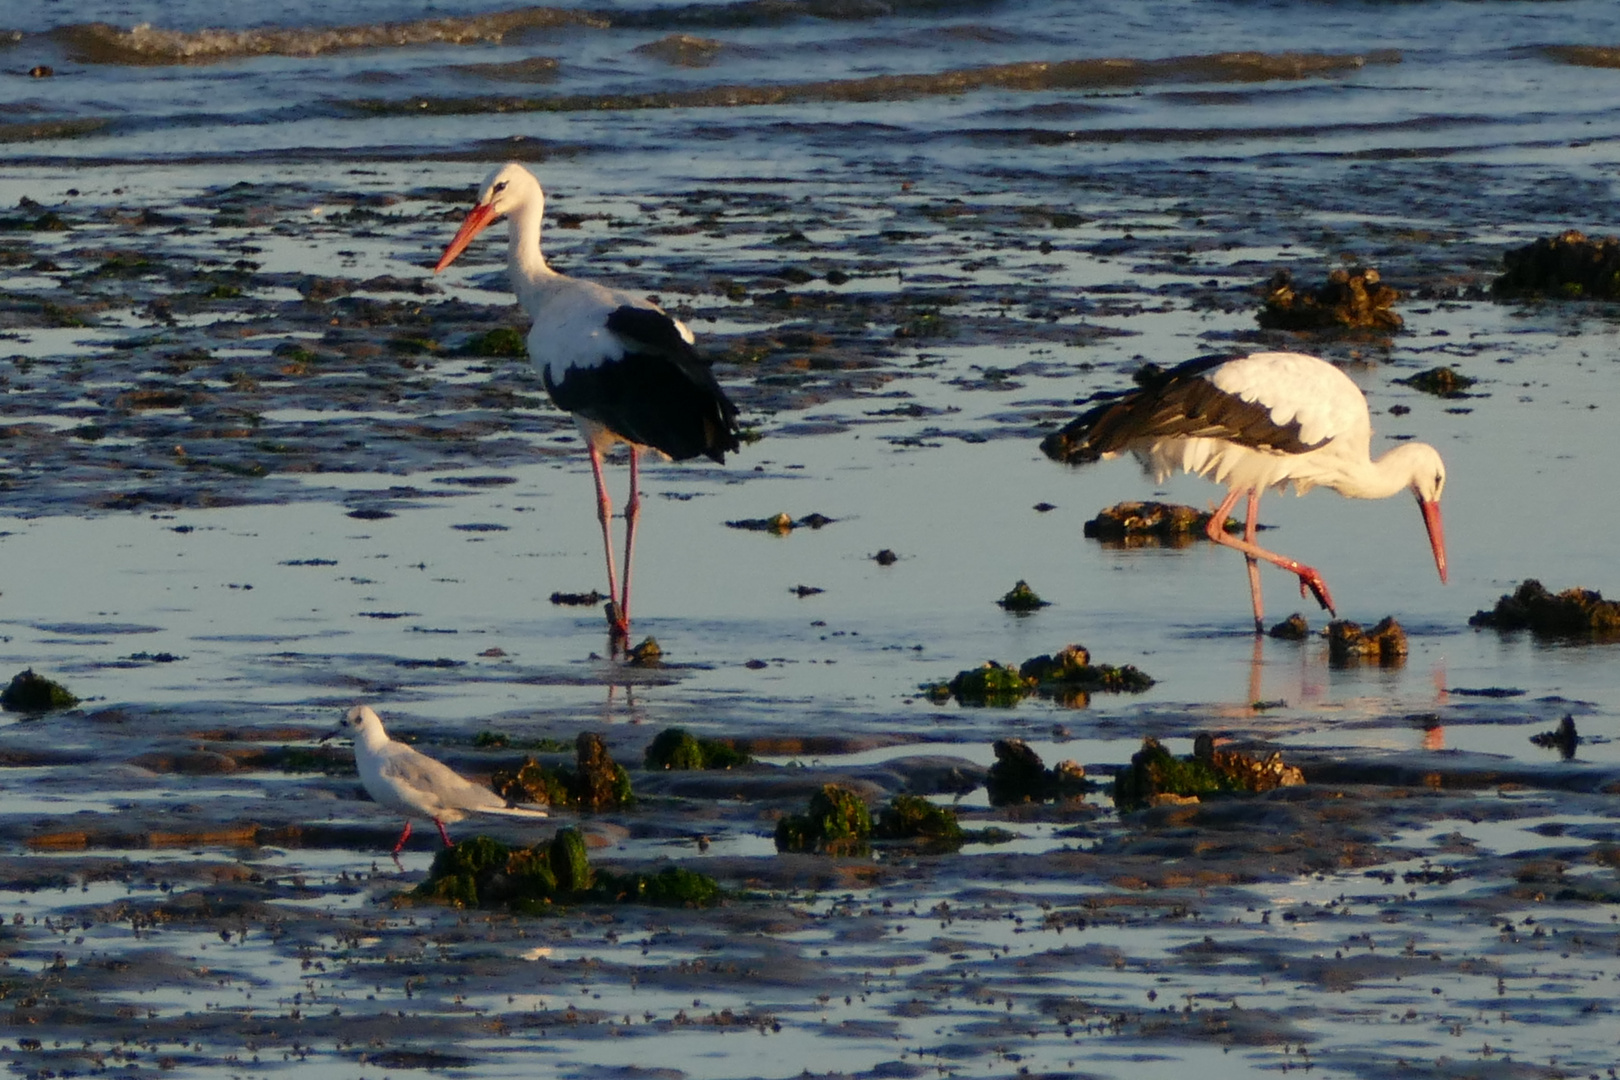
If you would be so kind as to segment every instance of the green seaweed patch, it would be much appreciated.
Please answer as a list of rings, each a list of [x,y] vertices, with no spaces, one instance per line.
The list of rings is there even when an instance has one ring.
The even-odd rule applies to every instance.
[[[919,840],[938,846],[961,846],[967,835],[960,825],[953,809],[937,805],[922,796],[901,794],[896,796],[880,811],[872,832],[873,837],[884,840]]]
[[[1082,796],[1096,787],[1086,776],[1083,767],[1072,761],[1064,761],[1048,769],[1038,754],[1021,738],[996,740],[992,747],[997,760],[986,775],[986,788],[992,806],[1058,800]]]
[[[1024,580],[1019,580],[1012,589],[995,602],[1005,610],[1016,613],[1027,613],[1036,611],[1045,606],[1050,606],[1050,602],[1044,600],[1037,595]]]
[[[775,835],[776,849],[785,852],[817,852],[830,855],[862,855],[868,852],[874,826],[869,811],[861,797],[852,789],[836,784],[824,784],[821,790],[811,795],[806,814],[787,816],[779,820]]]
[[[71,708],[79,704],[79,699],[59,683],[39,675],[30,668],[14,676],[4,691],[0,693],[0,707],[8,711],[27,713],[41,713]]]
[[[475,335],[465,343],[459,351],[465,355],[504,358],[525,358],[527,354],[525,335],[520,331],[511,327],[499,327],[480,334]]]
[[[1265,792],[1281,786],[1297,786],[1306,782],[1300,769],[1285,764],[1277,751],[1262,759],[1234,751],[1216,749],[1212,735],[1201,733],[1196,737],[1193,755],[1178,759],[1152,737],[1144,738],[1141,750],[1133,756],[1130,765],[1116,775],[1112,794],[1117,810],[1127,811],[1162,805],[1177,805],[1196,802],[1207,796]]]
[[[544,753],[565,753],[574,745],[564,740],[550,738],[528,739],[515,739],[505,732],[483,731],[476,734],[473,739],[473,747],[484,749],[521,750]]]
[[[1620,636],[1620,602],[1604,599],[1598,591],[1574,588],[1553,595],[1537,579],[1527,579],[1512,593],[1501,596],[1493,610],[1476,612],[1469,620],[1469,625],[1504,630],[1529,629],[1532,633],[1543,636],[1609,638]]]
[[[1151,688],[1157,681],[1133,666],[1092,665],[1089,651],[1079,644],[1069,644],[1055,654],[1030,658],[1020,666],[1019,675],[1027,681],[1033,681],[1036,692],[1061,699],[1077,694],[1097,691],[1138,693]]]
[[[633,804],[635,800],[629,775],[622,766],[613,761],[601,736],[586,732],[580,734],[575,742],[576,766],[571,769],[566,766],[548,767],[529,756],[517,770],[496,770],[492,777],[492,786],[502,797],[514,802],[597,811],[620,809]]]
[[[1397,379],[1396,382],[1439,397],[1452,398],[1466,396],[1465,391],[1476,383],[1475,379],[1460,373],[1448,366],[1439,366],[1404,379]]]
[[[723,741],[699,738],[682,728],[672,727],[659,733],[645,751],[644,762],[646,769],[692,770],[729,769],[750,764],[753,760],[748,754]]]
[[[921,688],[924,694],[932,700],[942,703],[954,698],[961,704],[971,706],[1011,707],[1033,692],[1034,686],[1023,678],[1015,667],[987,660],[981,667],[962,671],[949,681],[923,684]]]
[[[405,896],[406,901],[441,903],[460,908],[504,908],[539,915],[563,903],[641,903],[668,906],[709,906],[721,900],[723,892],[713,878],[679,867],[667,867],[653,874],[618,873],[592,868],[581,831],[571,827],[560,830],[550,842],[515,849],[481,834],[438,853],[427,879]]]
[[[1119,666],[1092,664],[1088,650],[1078,644],[1069,644],[1055,654],[1032,657],[1016,668],[989,660],[982,667],[961,671],[948,682],[923,684],[921,690],[931,700],[942,702],[955,698],[960,704],[972,706],[1011,707],[1030,694],[1038,694],[1070,707],[1084,707],[1093,692],[1141,692],[1155,685],[1156,680],[1132,665]]]

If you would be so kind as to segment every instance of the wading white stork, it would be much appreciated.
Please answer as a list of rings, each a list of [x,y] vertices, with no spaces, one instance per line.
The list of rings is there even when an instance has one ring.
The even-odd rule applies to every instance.
[[[540,238],[545,199],[539,182],[524,166],[510,162],[489,175],[471,211],[435,266],[435,274],[449,266],[481,231],[504,215],[509,220],[508,265],[512,288],[533,322],[526,346],[555,405],[573,414],[591,457],[610,588],[606,612],[615,645],[628,638],[632,556],[640,511],[639,456],[649,448],[669,459],[683,460],[702,455],[723,464],[726,452],[738,450],[737,410],[715,380],[708,362],[694,350],[691,330],[644,297],[552,271],[542,253]],[[617,581],[611,530],[611,505],[602,474],[602,454],[616,442],[628,443],[630,472],[622,589]]]
[[[411,834],[413,816],[434,821],[445,847],[453,846],[444,824],[461,821],[471,813],[526,818],[546,818],[544,810],[515,806],[489,789],[468,781],[442,763],[423,754],[408,745],[393,741],[387,734],[378,715],[368,705],[351,708],[335,730],[322,737],[322,742],[348,732],[353,738],[357,770],[365,791],[379,804],[406,817],[405,827],[392,851],[397,855]]]
[[[1426,443],[1401,443],[1374,460],[1370,457],[1371,425],[1365,396],[1340,369],[1316,357],[1293,353],[1258,353],[1237,359],[1218,356],[1191,360],[1165,372],[1151,367],[1138,374],[1139,390],[1110,395],[1040,444],[1052,459],[1077,465],[1132,452],[1160,481],[1179,470],[1208,477],[1229,489],[1207,528],[1209,539],[1245,553],[1257,632],[1262,629],[1263,608],[1257,560],[1265,560],[1298,576],[1302,597],[1308,591],[1332,614],[1335,609],[1325,581],[1315,569],[1259,547],[1255,542],[1258,498],[1265,489],[1293,484],[1298,495],[1320,485],[1354,498],[1385,498],[1405,489],[1415,494],[1424,519],[1440,579],[1446,582],[1447,568],[1439,500],[1447,477],[1439,453]],[[1247,515],[1243,540],[1228,535],[1223,526],[1239,497],[1247,496]]]

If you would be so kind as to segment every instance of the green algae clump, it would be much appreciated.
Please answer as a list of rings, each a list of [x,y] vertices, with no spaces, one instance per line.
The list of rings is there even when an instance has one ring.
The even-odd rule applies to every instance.
[[[1469,619],[1469,625],[1504,630],[1528,629],[1540,636],[1612,638],[1620,635],[1620,602],[1605,600],[1598,591],[1572,588],[1553,595],[1537,579],[1527,579],[1511,594],[1502,596],[1492,611],[1481,610]]]
[[[1024,580],[1019,580],[1012,589],[995,602],[1005,610],[1017,613],[1027,613],[1036,611],[1045,606],[1050,606],[1050,602],[1041,599]]]
[[[778,822],[775,837],[777,850],[787,852],[819,852],[831,855],[858,855],[867,851],[873,830],[871,816],[863,800],[855,791],[838,784],[827,784],[811,796],[806,814],[786,816]]]
[[[667,907],[710,907],[722,898],[723,892],[714,878],[677,866],[669,866],[654,874],[616,874],[605,871],[598,873],[597,890],[617,902],[632,902]]]
[[[1144,738],[1141,750],[1133,756],[1129,767],[1116,774],[1112,797],[1121,812],[1163,805],[1177,805],[1199,802],[1202,796],[1263,792],[1279,787],[1305,784],[1304,776],[1298,768],[1284,764],[1278,751],[1263,759],[1233,751],[1215,749],[1214,738],[1205,732],[1196,737],[1193,755],[1177,759],[1153,737]]]
[[[461,351],[467,355],[503,358],[524,358],[527,354],[524,334],[513,327],[499,327],[477,335],[468,341]]]
[[[661,732],[645,750],[644,762],[646,769],[684,770],[727,769],[749,764],[752,760],[749,755],[721,741],[698,738],[682,728],[672,727]]]
[[[561,902],[642,903],[665,906],[707,906],[721,899],[723,892],[713,878],[679,867],[667,867],[654,874],[619,873],[591,868],[583,835],[577,828],[564,828],[548,843],[513,849],[487,836],[476,836],[438,853],[427,879],[405,896],[408,902],[438,902],[461,908],[505,908],[532,914],[543,913]]]
[[[963,705],[976,706],[1010,707],[1032,692],[1034,685],[1026,681],[1014,667],[987,660],[981,667],[960,672],[948,682],[925,684],[921,687],[927,697],[938,702],[948,701],[953,697]]]
[[[60,684],[37,674],[30,668],[14,676],[4,691],[0,691],[0,707],[8,711],[28,713],[41,713],[71,708],[79,704],[79,699]]]
[[[1155,680],[1132,665],[1118,667],[1110,665],[1092,665],[1088,650],[1077,644],[1069,644],[1055,654],[1032,657],[1020,666],[1019,674],[1027,682],[1032,682],[1038,692],[1064,700],[1073,694],[1094,691],[1121,692],[1141,692],[1155,685]]]
[[[872,833],[875,838],[886,840],[920,840],[942,846],[956,846],[965,841],[966,835],[958,822],[954,810],[936,805],[924,797],[915,795],[897,795],[880,811]]]
[[[959,672],[951,681],[922,684],[921,691],[931,700],[942,703],[954,697],[961,704],[971,706],[1011,707],[1027,696],[1038,693],[1068,707],[1085,707],[1092,692],[1141,692],[1155,685],[1155,680],[1132,665],[1116,666],[1091,664],[1089,651],[1077,644],[1069,644],[1055,654],[1045,654],[1030,658],[1017,667],[988,661],[980,667]]]

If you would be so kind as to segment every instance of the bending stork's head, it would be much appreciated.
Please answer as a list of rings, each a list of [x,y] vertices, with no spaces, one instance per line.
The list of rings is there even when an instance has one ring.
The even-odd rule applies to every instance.
[[[538,181],[523,165],[508,162],[490,174],[480,192],[477,202],[435,266],[435,274],[450,265],[482,230],[501,217],[524,207],[531,207],[535,213],[543,212],[544,196]]]
[[[1422,512],[1439,574],[1443,584],[1447,581],[1447,565],[1442,521],[1439,501],[1446,482],[1445,466],[1437,451],[1431,446],[1421,443],[1408,443],[1404,449],[1412,464],[1410,488],[1415,496]]]

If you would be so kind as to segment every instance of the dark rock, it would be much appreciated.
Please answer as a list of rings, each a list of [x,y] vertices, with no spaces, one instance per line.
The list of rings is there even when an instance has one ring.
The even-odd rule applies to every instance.
[[[1539,239],[1529,245],[1506,252],[1503,257],[1504,271],[1492,284],[1492,294],[1499,299],[1555,297],[1578,299],[1620,299],[1620,242],[1612,237],[1590,240],[1580,231],[1568,230],[1556,236]]]
[[[583,731],[576,740],[576,766],[572,769],[562,765],[551,769],[530,756],[516,771],[498,770],[492,775],[492,786],[497,793],[510,801],[546,806],[569,807],[595,811],[618,809],[633,804],[634,798],[628,773],[612,759],[601,736]]]
[[[8,711],[28,713],[40,713],[71,708],[79,703],[79,699],[60,684],[37,674],[30,668],[14,676],[4,691],[0,693],[0,707]]]
[[[1575,587],[1553,596],[1536,579],[1527,579],[1511,594],[1502,596],[1492,611],[1479,611],[1469,619],[1470,625],[1505,630],[1530,629],[1533,633],[1544,636],[1609,638],[1620,635],[1620,603],[1604,599],[1599,592]]]
[[[1264,306],[1257,317],[1260,326],[1269,329],[1312,331],[1334,329],[1370,329],[1384,331],[1399,330],[1403,325],[1402,317],[1390,308],[1401,296],[1395,289],[1381,283],[1378,272],[1371,268],[1339,269],[1332,270],[1326,283],[1312,289],[1296,290],[1290,271],[1277,270],[1266,287]]]
[[[1529,738],[1534,745],[1546,748],[1556,748],[1565,761],[1573,758],[1581,738],[1578,734],[1572,714],[1565,714],[1558,727],[1552,731],[1540,733]]]
[[[1083,536],[1107,542],[1133,545],[1160,543],[1181,546],[1205,537],[1212,514],[1189,506],[1152,501],[1126,501],[1105,509],[1083,526]],[[1241,532],[1242,523],[1230,517],[1223,525],[1226,532]]]
[[[1305,782],[1300,769],[1284,764],[1276,751],[1263,760],[1239,753],[1215,749],[1213,737],[1205,733],[1196,737],[1194,755],[1184,759],[1175,758],[1155,738],[1144,738],[1142,749],[1133,756],[1130,766],[1116,775],[1112,799],[1121,811],[1197,802],[1204,796],[1243,792],[1258,793],[1278,787],[1299,785]]]
[[[1362,658],[1375,659],[1386,665],[1402,663],[1409,652],[1405,632],[1392,617],[1386,617],[1369,630],[1364,630],[1359,624],[1346,620],[1332,621],[1327,628],[1330,660],[1336,664]]]
[[[1461,374],[1447,366],[1433,368],[1408,378],[1394,381],[1437,396],[1450,398],[1467,396],[1463,393],[1477,381],[1472,378]]]
[[[594,606],[607,599],[594,589],[586,593],[552,592],[549,599],[553,605],[566,606]]]
[[[1298,641],[1307,639],[1309,632],[1309,626],[1304,617],[1299,613],[1294,613],[1284,620],[1271,627],[1268,632],[1269,636],[1277,639]]]
[[[996,741],[992,747],[998,761],[992,765],[986,778],[986,790],[993,805],[1048,801],[1082,795],[1094,786],[1085,778],[1084,768],[1072,761],[1065,761],[1048,770],[1039,755],[1022,739],[1011,738]]]

